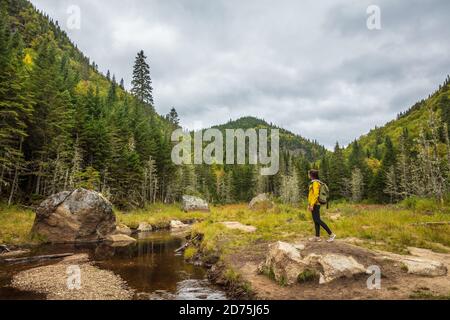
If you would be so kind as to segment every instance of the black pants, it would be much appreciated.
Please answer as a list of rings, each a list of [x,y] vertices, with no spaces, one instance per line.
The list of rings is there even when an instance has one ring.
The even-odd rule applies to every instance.
[[[321,220],[320,211],[320,205],[315,205],[312,214],[315,226],[316,234],[317,237],[320,237],[320,230],[321,226],[330,236],[332,233],[332,232],[328,226],[327,227],[326,223]]]

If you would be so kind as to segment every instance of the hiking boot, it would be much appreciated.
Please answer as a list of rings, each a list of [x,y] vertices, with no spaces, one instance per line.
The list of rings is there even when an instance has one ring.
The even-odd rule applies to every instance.
[[[309,238],[309,241],[312,242],[320,242],[323,240],[319,237],[312,237],[314,238]]]
[[[333,233],[331,236],[330,234],[330,238],[326,241],[329,243],[331,243],[335,241],[336,237],[335,233],[334,235]]]

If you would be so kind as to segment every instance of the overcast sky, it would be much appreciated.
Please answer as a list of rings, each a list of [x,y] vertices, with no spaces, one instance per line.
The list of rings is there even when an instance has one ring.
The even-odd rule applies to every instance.
[[[148,54],[154,88],[154,97],[157,111],[165,115],[173,105],[180,114],[182,125],[190,129],[196,129],[226,122],[247,115],[260,117],[331,148],[337,140],[345,145],[377,125],[382,125],[436,89],[450,71],[450,29],[449,24],[450,0],[308,0],[304,1],[292,0],[271,1],[259,0],[31,0],[35,5],[57,20],[83,52],[97,63],[103,72],[109,69],[130,86],[132,67],[136,53],[142,49]],[[381,8],[381,30],[368,30],[366,9],[373,3]],[[68,9],[73,4],[81,9],[81,28],[71,30],[67,28]]]

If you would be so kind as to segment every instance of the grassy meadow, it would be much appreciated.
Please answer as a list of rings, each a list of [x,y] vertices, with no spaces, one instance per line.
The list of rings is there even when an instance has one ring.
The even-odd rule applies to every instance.
[[[186,213],[181,210],[179,205],[171,205],[155,204],[144,209],[126,212],[116,210],[117,222],[136,229],[141,221],[160,228],[168,226],[170,220],[199,220],[193,227],[192,234],[203,234],[201,251],[225,254],[256,243],[281,240],[288,241],[313,235],[313,225],[310,213],[305,210],[303,204],[296,207],[278,204],[272,209],[260,211],[249,210],[246,204],[225,205],[212,207],[211,213],[192,212]],[[371,205],[342,203],[333,204],[331,208],[322,210],[323,217],[340,239],[345,238],[356,238],[359,245],[401,253],[409,246],[413,246],[431,249],[438,252],[448,252],[450,245],[450,225],[419,225],[425,223],[450,221],[450,206],[439,206],[433,200],[413,199],[397,205]],[[19,207],[0,205],[0,243],[12,245],[35,243],[40,241],[29,236],[34,219],[34,214],[32,210]],[[223,221],[237,221],[243,224],[255,226],[258,230],[253,233],[246,233],[236,230],[230,230],[219,223]],[[192,249],[186,252],[187,257],[195,254]]]

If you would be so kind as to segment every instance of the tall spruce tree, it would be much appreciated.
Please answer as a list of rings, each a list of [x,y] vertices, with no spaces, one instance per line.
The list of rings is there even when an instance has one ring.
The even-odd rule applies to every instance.
[[[134,96],[140,101],[144,103],[152,106],[154,105],[153,94],[152,82],[150,74],[150,68],[146,61],[147,57],[145,55],[142,49],[137,55],[133,71],[132,89],[131,91]]]

